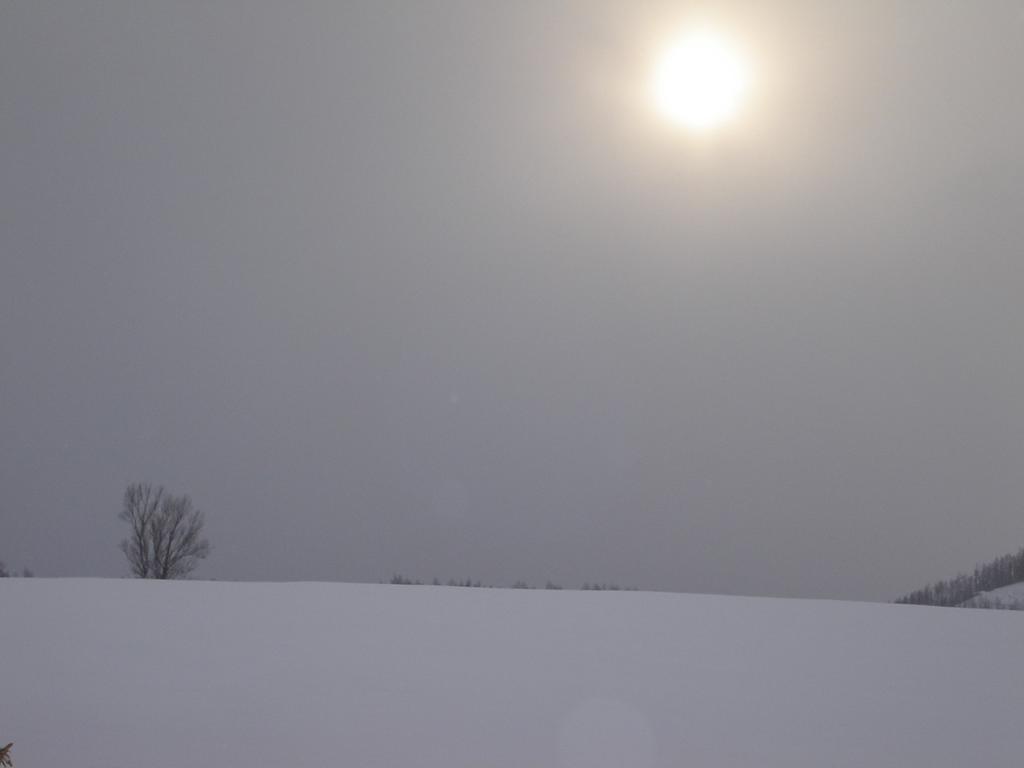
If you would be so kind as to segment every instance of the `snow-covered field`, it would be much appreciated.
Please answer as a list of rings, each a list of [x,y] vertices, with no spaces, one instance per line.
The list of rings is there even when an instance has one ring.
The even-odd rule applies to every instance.
[[[306,583],[284,584],[8,579],[0,580],[0,744],[13,739],[16,768],[250,768],[254,766],[477,768],[747,766],[789,768],[920,768],[1019,765],[1024,751],[1020,712],[1024,699],[1024,614],[906,606],[628,592],[530,591]]]

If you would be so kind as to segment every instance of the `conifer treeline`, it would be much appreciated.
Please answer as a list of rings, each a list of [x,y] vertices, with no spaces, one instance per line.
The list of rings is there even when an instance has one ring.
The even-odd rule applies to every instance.
[[[960,574],[952,580],[937,582],[898,598],[895,603],[940,606],[957,606],[971,599],[981,592],[986,592],[1016,583],[1024,580],[1024,547],[1016,553],[1002,556],[985,565],[976,566],[972,574]]]

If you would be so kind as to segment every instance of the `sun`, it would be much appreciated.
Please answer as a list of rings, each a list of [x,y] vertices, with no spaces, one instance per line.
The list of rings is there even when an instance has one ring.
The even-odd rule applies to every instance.
[[[726,38],[708,29],[700,29],[685,35],[665,49],[656,63],[652,83],[654,102],[663,116],[695,132],[704,133],[719,127],[733,119],[740,111],[749,89],[750,77],[748,64],[737,48]]]

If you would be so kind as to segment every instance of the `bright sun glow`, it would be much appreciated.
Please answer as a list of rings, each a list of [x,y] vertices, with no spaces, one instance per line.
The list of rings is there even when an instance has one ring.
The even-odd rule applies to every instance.
[[[653,83],[654,98],[659,109],[666,117],[694,131],[706,132],[726,123],[738,113],[749,87],[749,75],[747,63],[736,49],[724,38],[708,30],[701,30],[685,36],[664,51],[656,66]]]

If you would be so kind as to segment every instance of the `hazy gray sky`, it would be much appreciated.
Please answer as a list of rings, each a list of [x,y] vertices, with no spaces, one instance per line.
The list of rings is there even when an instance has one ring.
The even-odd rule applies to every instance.
[[[208,2],[3,0],[0,16],[0,559],[43,575],[126,575],[117,516],[125,484],[145,479],[188,494],[206,513],[214,552],[195,574],[205,578],[378,580],[398,571],[420,578],[470,577],[492,583],[613,581],[643,588],[883,600],[1024,545],[1024,10],[1022,2],[649,3],[629,2]],[[731,128],[699,142],[656,117],[647,102],[647,69],[658,45],[696,10],[745,48],[757,73],[753,99]]]

